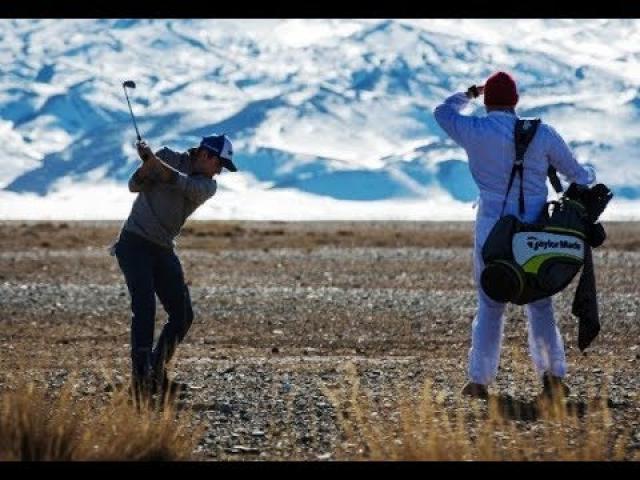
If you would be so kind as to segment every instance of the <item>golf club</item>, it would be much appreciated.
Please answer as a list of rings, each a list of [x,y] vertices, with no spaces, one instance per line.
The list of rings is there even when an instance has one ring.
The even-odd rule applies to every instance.
[[[127,88],[131,88],[135,89],[136,85],[134,81],[130,80],[126,80],[128,81],[123,82],[123,89],[126,97],[130,112],[136,132],[138,141],[139,143],[141,140],[141,138],[134,115],[132,109],[127,92]],[[147,160],[147,155],[143,155],[143,160]]]
[[[129,108],[136,132],[138,141],[141,141],[141,137],[139,133],[135,118],[132,109],[127,92],[127,88],[131,88],[135,90],[136,86],[135,82],[131,80],[127,80],[122,84],[125,95]]]

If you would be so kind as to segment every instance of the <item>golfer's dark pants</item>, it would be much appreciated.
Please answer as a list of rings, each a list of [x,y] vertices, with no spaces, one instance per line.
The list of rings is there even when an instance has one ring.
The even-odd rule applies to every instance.
[[[115,253],[120,267],[124,274],[131,299],[132,320],[131,325],[131,348],[132,366],[134,379],[142,379],[152,375],[160,379],[164,373],[165,366],[174,354],[177,345],[185,338],[193,319],[193,312],[188,288],[185,283],[180,260],[172,249],[164,248],[124,229],[115,247]],[[153,348],[156,300],[156,294],[168,315],[168,321],[164,326],[155,348]]]

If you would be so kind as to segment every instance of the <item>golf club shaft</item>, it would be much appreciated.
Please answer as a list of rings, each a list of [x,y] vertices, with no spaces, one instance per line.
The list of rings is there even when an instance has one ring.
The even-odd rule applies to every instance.
[[[126,97],[130,112],[134,125],[134,127],[136,131],[138,141],[141,141],[141,136],[140,136],[136,122],[128,96],[127,92],[126,87],[123,86],[124,92]]]

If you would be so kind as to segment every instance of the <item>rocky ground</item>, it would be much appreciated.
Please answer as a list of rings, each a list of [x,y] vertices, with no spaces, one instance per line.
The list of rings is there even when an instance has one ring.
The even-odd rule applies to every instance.
[[[427,380],[452,410],[467,408],[470,402],[457,396],[465,380],[466,359],[475,307],[475,292],[471,277],[471,223],[374,223],[190,222],[184,232],[178,249],[191,291],[196,319],[175,363],[174,377],[191,385],[180,404],[194,426],[205,427],[194,456],[209,459],[334,459],[338,454],[355,457],[359,448],[346,442],[336,407],[327,394],[348,388],[354,367],[364,389],[380,412],[392,411],[402,391],[418,392]],[[73,377],[85,396],[110,396],[113,383],[126,384],[129,373],[129,299],[121,273],[106,248],[118,232],[119,222],[1,222],[0,231],[0,391],[29,381],[44,382],[54,389]],[[557,319],[566,342],[572,400],[578,405],[588,404],[594,397],[606,396],[614,423],[628,435],[629,453],[640,447],[640,374],[640,224],[610,223],[608,242],[595,252],[602,330],[585,357],[577,350],[577,323],[570,310],[576,282],[555,298]],[[492,391],[520,406],[529,406],[540,389],[527,355],[526,320],[522,308],[508,307],[500,373]],[[511,408],[507,416],[524,428],[539,428],[535,411]],[[166,317],[158,303],[158,329]]]

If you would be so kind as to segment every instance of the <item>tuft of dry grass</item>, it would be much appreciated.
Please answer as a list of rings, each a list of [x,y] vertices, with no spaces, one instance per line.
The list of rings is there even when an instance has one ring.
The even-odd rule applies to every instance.
[[[30,385],[4,393],[0,398],[0,461],[72,461],[76,460],[103,461],[165,461],[190,459],[199,433],[189,430],[184,417],[178,414],[169,400],[155,406],[149,402],[137,405],[130,401],[126,390],[115,392],[110,400],[97,405],[95,399],[80,399],[70,385],[74,382],[69,381],[57,392]]]
[[[343,442],[338,448],[336,458],[354,460],[510,461],[544,460],[577,461],[640,460],[640,452],[631,448],[631,432],[626,426],[618,426],[613,423],[605,398],[601,397],[583,409],[574,408],[565,400],[538,400],[535,404],[535,414],[533,418],[505,415],[505,398],[492,396],[487,404],[481,401],[461,401],[456,405],[434,390],[430,382],[424,383],[420,396],[411,395],[408,391],[398,392],[395,412],[385,412],[373,406],[375,402],[361,389],[357,368],[351,363],[346,368],[345,384],[350,385],[349,391],[338,392],[325,389],[325,394],[336,408],[339,424],[343,432]]]

